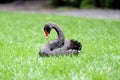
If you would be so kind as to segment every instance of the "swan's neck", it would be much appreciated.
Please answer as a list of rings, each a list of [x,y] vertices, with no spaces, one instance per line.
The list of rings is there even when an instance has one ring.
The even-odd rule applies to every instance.
[[[64,35],[60,28],[55,24],[51,27],[55,29],[58,35],[58,40],[64,40]]]

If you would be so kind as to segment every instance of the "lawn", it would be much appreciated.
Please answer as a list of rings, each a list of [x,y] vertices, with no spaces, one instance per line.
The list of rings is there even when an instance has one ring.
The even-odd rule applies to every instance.
[[[25,13],[18,13],[0,12],[0,80],[120,80],[120,21],[111,20],[86,18],[82,18],[63,16],[51,14],[47,14]],[[41,47],[49,41],[54,39],[57,38],[56,32],[53,29],[48,40],[45,39],[45,35],[43,31],[44,24],[48,22],[54,22],[61,26],[62,29],[64,33],[66,39],[74,39],[79,41],[82,43],[83,47],[81,51],[78,56],[64,56],[54,57],[56,56],[48,57],[39,57],[38,53]]]

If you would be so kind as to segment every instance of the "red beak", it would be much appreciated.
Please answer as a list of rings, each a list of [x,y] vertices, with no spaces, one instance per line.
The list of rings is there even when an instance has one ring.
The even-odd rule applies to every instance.
[[[46,37],[47,40],[48,38],[49,32],[45,31]]]

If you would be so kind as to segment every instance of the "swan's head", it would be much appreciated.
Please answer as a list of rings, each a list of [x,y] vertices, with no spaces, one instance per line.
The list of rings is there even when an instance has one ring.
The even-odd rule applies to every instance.
[[[46,39],[48,39],[48,37],[51,31],[52,26],[49,24],[45,24],[44,28],[45,36],[46,34]]]

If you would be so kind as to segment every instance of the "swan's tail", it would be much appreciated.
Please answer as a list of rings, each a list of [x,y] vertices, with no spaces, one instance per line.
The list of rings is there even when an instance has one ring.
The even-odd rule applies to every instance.
[[[69,45],[71,46],[70,49],[79,50],[83,49],[82,48],[82,44],[79,42],[75,40],[70,40],[71,44]]]

